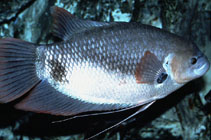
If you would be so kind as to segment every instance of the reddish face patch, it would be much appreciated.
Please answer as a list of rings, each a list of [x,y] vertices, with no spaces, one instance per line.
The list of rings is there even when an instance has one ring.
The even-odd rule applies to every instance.
[[[178,83],[181,84],[185,83],[191,80],[188,76],[190,75],[187,73],[188,65],[187,67],[186,62],[187,60],[181,55],[179,56],[176,57],[176,55],[172,60],[171,64],[171,68],[174,80]]]
[[[174,57],[172,60],[171,64],[171,68],[173,75],[174,79],[177,83],[181,83],[180,79],[181,79],[179,72],[180,73],[179,69],[180,70],[181,69],[180,60],[180,58],[178,57]]]

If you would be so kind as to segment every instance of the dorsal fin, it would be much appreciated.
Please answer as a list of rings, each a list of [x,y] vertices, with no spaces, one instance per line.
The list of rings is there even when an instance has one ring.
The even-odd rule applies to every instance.
[[[71,36],[75,33],[88,29],[95,27],[97,27],[111,24],[112,23],[100,22],[93,21],[87,20],[83,20],[73,16],[72,14],[65,10],[65,9],[54,6],[53,8],[52,6],[51,12],[53,16],[53,20],[54,34],[58,37],[64,40],[71,38]]]

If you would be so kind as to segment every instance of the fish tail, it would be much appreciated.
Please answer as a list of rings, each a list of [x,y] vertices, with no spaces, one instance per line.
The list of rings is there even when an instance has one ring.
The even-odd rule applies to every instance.
[[[40,81],[37,76],[36,73],[35,65],[36,57],[36,49],[37,45],[24,41],[18,39],[10,38],[6,38],[4,39],[0,39],[0,103],[6,103],[14,100],[20,97],[29,91]]]

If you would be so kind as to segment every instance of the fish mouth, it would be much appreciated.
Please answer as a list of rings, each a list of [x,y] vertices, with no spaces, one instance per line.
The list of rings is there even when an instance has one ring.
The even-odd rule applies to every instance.
[[[201,76],[205,74],[208,70],[210,66],[210,64],[207,58],[205,57],[200,57],[198,60],[198,65],[196,69],[194,69],[194,73],[198,76]]]

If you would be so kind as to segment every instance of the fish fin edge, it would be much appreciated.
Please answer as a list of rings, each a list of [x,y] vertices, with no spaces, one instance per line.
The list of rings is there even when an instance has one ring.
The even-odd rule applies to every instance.
[[[95,27],[98,27],[108,25],[112,23],[104,22],[100,22],[88,20],[83,20],[74,16],[66,10],[65,9],[54,6],[51,8],[51,12],[53,16],[53,29],[54,35],[60,38],[60,39],[67,40],[71,38],[73,34]]]
[[[126,122],[127,121],[141,112],[142,112],[151,106],[155,101],[154,99],[154,101],[147,103],[143,105],[135,112],[119,122],[101,131],[85,139],[88,140],[92,139],[100,135],[101,134],[106,132],[118,126],[124,122]]]
[[[119,108],[119,106],[118,105],[108,104],[98,104],[90,103],[76,99],[68,95],[62,93],[53,87],[51,85],[47,80],[44,80],[38,84],[34,89],[29,92],[28,96],[27,96],[21,101],[15,105],[15,107],[21,110],[29,111],[54,115],[67,116],[71,116],[76,115],[82,113],[96,111],[101,111],[114,110]]]
[[[136,82],[139,84],[153,84],[156,79],[160,73],[165,72],[165,70],[162,65],[161,61],[157,58],[157,56],[149,51],[146,51],[138,64],[137,63],[135,74]]]
[[[35,44],[24,41],[18,39],[10,38],[3,38],[5,39],[0,39],[0,103],[7,103],[12,101],[20,97],[32,89],[39,81],[38,77],[36,75],[35,63],[36,55],[36,46]]]

